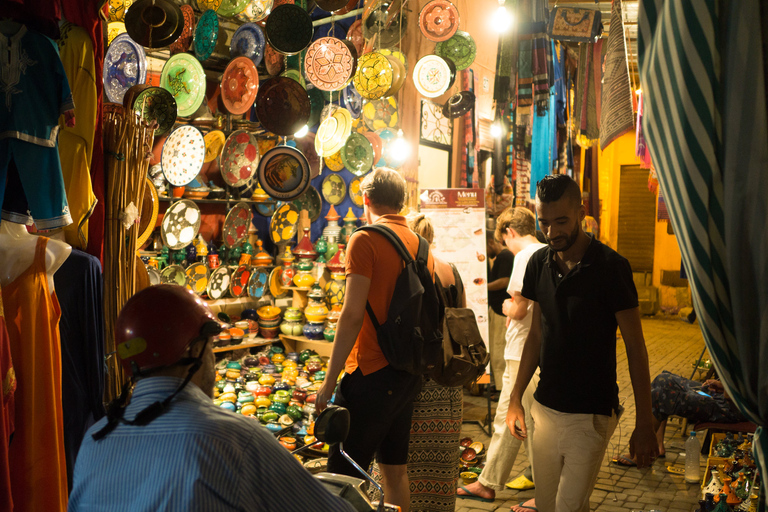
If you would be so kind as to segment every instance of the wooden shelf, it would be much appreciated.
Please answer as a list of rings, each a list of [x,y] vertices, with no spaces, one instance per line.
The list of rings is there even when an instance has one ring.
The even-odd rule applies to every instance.
[[[247,296],[249,297],[229,298],[225,298],[214,300],[206,300],[207,304],[211,307],[242,304],[257,303],[260,299]]]
[[[254,342],[252,342],[213,348],[213,352],[216,353],[239,350],[243,349],[247,349],[269,345],[280,340],[278,339],[267,339],[256,337]]]
[[[249,199],[221,198],[223,199],[196,199],[181,197],[159,197],[159,201],[164,202],[170,202],[172,203],[183,199],[187,199],[195,203],[208,204],[235,204],[240,202],[244,202],[250,204],[261,204],[272,205],[277,204],[275,200],[256,201]]]
[[[330,357],[332,351],[333,343],[331,342],[315,340],[310,340],[303,336],[289,336],[280,334],[280,339],[283,343],[287,352],[300,352],[306,349],[314,350],[321,356]]]

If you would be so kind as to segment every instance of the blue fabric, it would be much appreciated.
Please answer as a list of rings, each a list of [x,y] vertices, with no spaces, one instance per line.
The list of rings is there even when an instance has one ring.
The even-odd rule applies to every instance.
[[[120,425],[102,440],[94,441],[91,434],[105,425],[106,417],[89,430],[82,444],[75,469],[74,483],[68,511],[112,510],[129,511],[303,511],[307,510],[352,511],[351,505],[326,491],[257,420],[225,411],[217,406],[195,385],[189,384],[173,401],[169,410],[146,426]],[[125,417],[132,420],[136,413],[156,401],[162,401],[174,391],[182,380],[171,377],[151,377],[138,382]]]
[[[531,164],[530,195],[531,199],[535,199],[536,189],[536,184],[543,178],[551,173],[553,166],[553,161],[557,161],[557,154],[555,130],[556,113],[552,110],[554,96],[550,94],[550,106],[543,115],[533,115],[533,121],[531,155]]]

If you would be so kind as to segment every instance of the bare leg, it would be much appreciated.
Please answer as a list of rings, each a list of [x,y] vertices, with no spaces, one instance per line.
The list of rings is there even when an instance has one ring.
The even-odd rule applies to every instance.
[[[480,497],[490,499],[495,499],[495,490],[482,484],[481,482],[477,481],[465,486],[466,489],[473,494]],[[457,491],[457,497],[465,496],[469,496],[460,487]]]
[[[658,443],[659,451],[659,455],[665,455],[664,441],[665,431],[667,423],[667,420],[659,422],[659,420],[654,417],[653,420],[653,425],[656,435]]]
[[[379,463],[379,468],[382,475],[382,485],[386,502],[400,506],[403,512],[409,512],[410,502],[410,494],[409,483],[407,473],[407,465],[390,465]]]
[[[514,512],[531,512],[532,509],[536,507],[535,499],[530,499],[520,505],[511,506],[511,510]]]

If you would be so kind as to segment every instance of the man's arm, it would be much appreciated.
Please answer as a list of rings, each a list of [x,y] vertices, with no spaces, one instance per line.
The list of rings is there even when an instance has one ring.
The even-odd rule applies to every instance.
[[[658,443],[653,426],[653,419],[651,405],[651,388],[648,356],[642,330],[639,308],[634,308],[620,311],[615,314],[626,348],[630,376],[634,394],[636,409],[636,424],[629,443],[630,454],[640,468],[650,465],[658,455]]]
[[[509,283],[509,277],[502,277],[504,278],[499,278],[489,283],[488,283],[487,287],[488,291],[492,291],[505,290]]]
[[[534,301],[531,323],[531,327],[525,342],[516,381],[510,396],[510,401],[506,419],[506,423],[512,435],[518,439],[523,440],[527,435],[527,427],[525,423],[525,413],[522,404],[522,397],[539,364],[541,342],[540,309],[538,303]],[[519,430],[516,425],[516,421],[520,425]]]
[[[503,304],[503,312],[505,316],[513,320],[519,321],[524,319],[527,314],[530,300],[522,296],[520,292],[516,291],[512,299],[505,300]]]
[[[367,277],[356,274],[350,274],[346,280],[346,285],[344,303],[337,326],[332,352],[328,365],[327,376],[317,394],[315,405],[318,412],[322,411],[326,406],[328,401],[332,395],[339,375],[354,345],[363,323],[366,312],[366,306],[371,280]]]

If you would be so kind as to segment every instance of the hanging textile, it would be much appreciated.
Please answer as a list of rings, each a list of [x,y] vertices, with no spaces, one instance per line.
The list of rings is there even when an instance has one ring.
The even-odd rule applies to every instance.
[[[768,300],[766,248],[768,237],[768,205],[764,198],[768,185],[768,123],[765,98],[763,38],[759,0],[720,2],[716,0],[646,0],[640,3],[638,51],[642,86],[645,96],[643,126],[689,279],[697,316],[708,348],[725,388],[748,419],[760,425],[752,449],[765,487],[768,483],[768,374],[766,354],[768,347]]]
[[[577,133],[577,142],[583,147],[590,147],[599,137],[599,125],[601,97],[602,69],[603,40],[599,39],[596,43],[580,44],[576,98],[574,109],[574,126]]]
[[[475,119],[476,111],[474,107],[462,117],[464,138],[462,149],[461,176],[460,186],[464,188],[473,188],[474,184],[474,176],[476,157],[476,148],[475,144],[476,140]],[[461,75],[462,85],[462,90],[467,90],[474,93],[474,73],[471,69],[463,70]]]
[[[646,169],[651,169],[651,159],[642,125],[643,112],[644,108],[643,95],[641,91],[638,95],[637,121],[636,126],[636,155],[640,162],[640,167]]]
[[[5,322],[2,298],[2,293],[0,289],[0,510],[7,511],[13,510],[13,503],[11,490],[9,448],[11,437],[14,431],[14,426],[16,379],[11,357],[10,342]]]
[[[634,114],[632,102],[632,92],[630,84],[620,1],[613,1],[612,5],[611,18],[611,28],[608,38],[603,81],[600,120],[600,147],[603,151],[611,142],[634,127]]]

